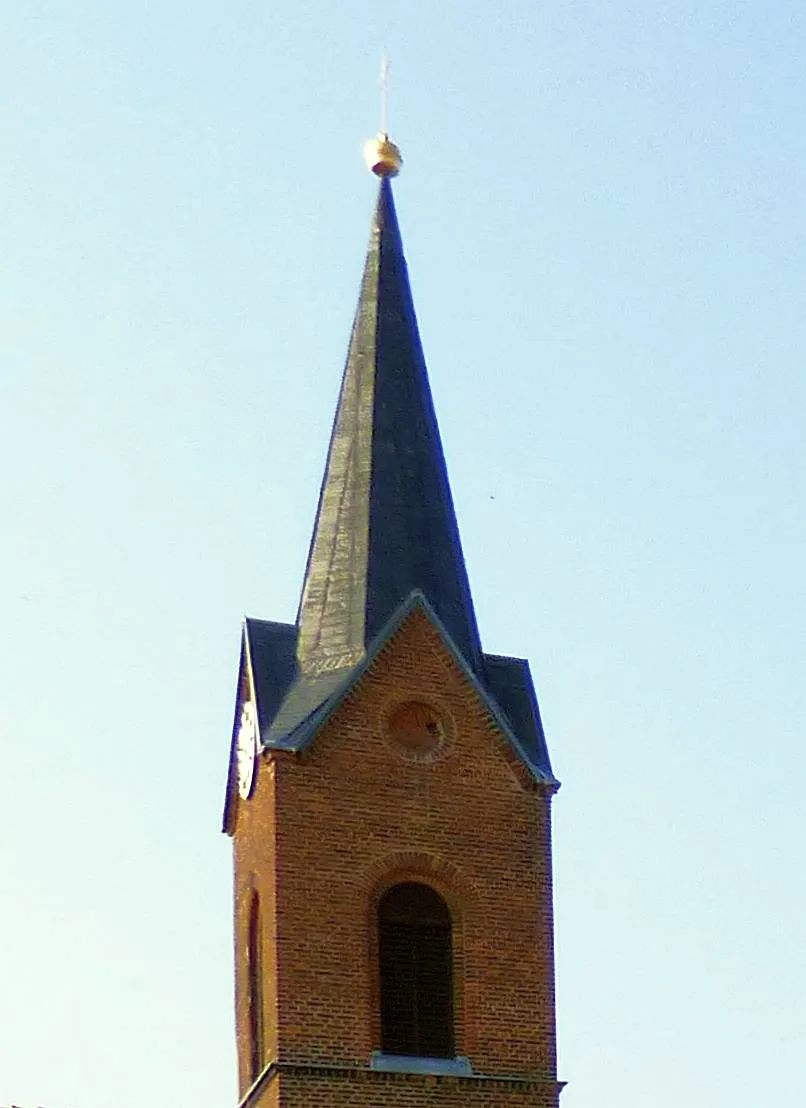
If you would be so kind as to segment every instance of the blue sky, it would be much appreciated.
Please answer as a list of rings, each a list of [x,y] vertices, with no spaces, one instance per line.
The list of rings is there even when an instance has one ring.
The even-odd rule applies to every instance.
[[[804,461],[804,13],[794,2],[462,4],[237,4],[34,2],[4,7],[0,103],[0,413],[0,621],[0,905],[0,1103],[79,1108],[139,1108],[148,1100],[215,1108],[235,1101],[228,843],[219,832],[242,614],[293,619],[375,193],[359,148],[376,127],[379,47],[391,52],[390,128],[407,159],[396,197],[484,645],[531,658],[556,771],[565,784],[555,803],[559,1036],[564,1108],[740,1108],[803,1105],[802,1031],[806,1020],[803,779],[806,465]]]

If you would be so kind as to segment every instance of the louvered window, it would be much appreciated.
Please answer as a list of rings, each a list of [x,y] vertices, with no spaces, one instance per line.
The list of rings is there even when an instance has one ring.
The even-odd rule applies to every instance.
[[[385,1053],[429,1057],[454,1057],[451,919],[447,905],[433,889],[423,884],[410,882],[396,885],[386,893],[379,904],[378,915],[382,1048]]]

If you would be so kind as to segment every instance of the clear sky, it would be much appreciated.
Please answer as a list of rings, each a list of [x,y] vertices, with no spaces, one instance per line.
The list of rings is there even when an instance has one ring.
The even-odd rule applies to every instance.
[[[293,619],[375,195],[359,146],[377,128],[377,65],[383,42],[392,56],[390,127],[407,160],[395,193],[485,648],[530,657],[561,790],[555,802],[559,1045],[564,1108],[803,1108],[806,977],[804,866],[806,518],[804,339],[805,16],[802,2],[561,0],[255,3],[5,0],[0,78],[0,628],[0,1102],[51,1108],[141,1108],[145,1103],[214,1108],[234,1104],[229,843],[219,832],[242,615]]]

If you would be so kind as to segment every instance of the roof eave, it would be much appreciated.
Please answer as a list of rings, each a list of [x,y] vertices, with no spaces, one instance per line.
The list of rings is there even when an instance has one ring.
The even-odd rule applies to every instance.
[[[399,628],[417,607],[421,609],[437,631],[462,673],[471,685],[482,704],[536,782],[555,791],[560,787],[560,782],[531,759],[495,701],[481,683],[475,672],[465,659],[424,594],[415,589],[396,610],[376,637],[362,660],[345,674],[345,678],[334,692],[315,710],[280,742],[271,747],[301,753],[311,745],[319,729],[340,705],[347,694],[368,670]]]

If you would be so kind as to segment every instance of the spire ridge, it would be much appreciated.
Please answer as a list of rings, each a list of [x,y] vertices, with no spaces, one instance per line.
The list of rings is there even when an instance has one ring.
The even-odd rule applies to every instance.
[[[448,479],[412,298],[389,176],[382,176],[331,440],[298,614],[298,659],[303,670],[333,669],[356,664],[399,606],[416,590],[424,594],[470,667],[478,670],[482,654]]]

